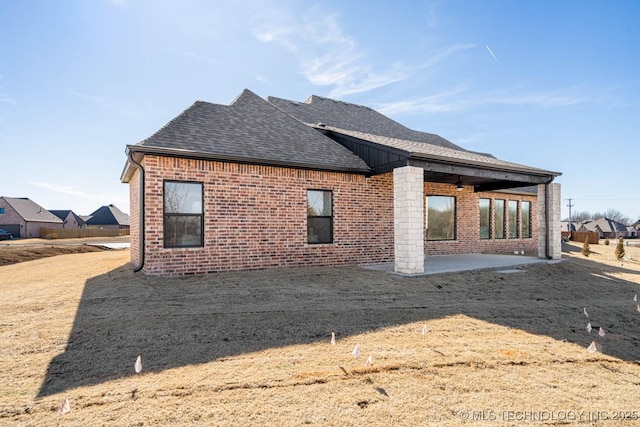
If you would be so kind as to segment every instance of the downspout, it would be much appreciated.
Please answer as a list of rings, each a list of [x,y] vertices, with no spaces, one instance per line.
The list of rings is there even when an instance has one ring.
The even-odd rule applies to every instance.
[[[553,181],[554,177],[552,176],[545,184],[545,230],[546,234],[545,241],[545,256],[548,260],[552,259],[549,252],[550,238],[550,220],[549,216],[550,214],[549,191],[549,184]]]
[[[138,272],[142,270],[145,262],[145,223],[144,219],[145,213],[145,176],[144,169],[141,163],[136,162],[133,157],[133,152],[128,149],[128,156],[130,163],[140,171],[140,193],[139,197],[140,201],[139,212],[140,245],[140,264],[134,267],[133,271]]]

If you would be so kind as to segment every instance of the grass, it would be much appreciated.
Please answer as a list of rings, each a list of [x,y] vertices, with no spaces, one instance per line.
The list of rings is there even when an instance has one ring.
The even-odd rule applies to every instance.
[[[634,420],[612,420],[614,410],[640,411],[640,316],[632,299],[640,290],[639,248],[628,247],[628,261],[615,262],[614,247],[593,245],[590,258],[582,257],[579,246],[566,245],[562,264],[530,266],[516,274],[481,271],[408,278],[355,267],[294,269],[162,279],[131,273],[127,250],[65,255],[0,267],[0,424],[18,425],[470,425],[474,418],[493,424],[524,424],[512,418],[517,414],[554,413],[556,420],[526,420],[527,425],[562,423],[557,414],[584,411],[578,423],[590,424],[589,414],[608,414],[602,425],[634,425]],[[72,411],[58,416],[57,406],[68,396]],[[588,353],[586,349],[593,340],[602,345],[602,353]],[[142,355],[143,372],[134,374],[136,356]],[[358,343],[362,355],[356,359],[351,352]],[[603,339],[596,335],[600,325],[608,332]],[[589,320],[595,329],[590,335],[584,328]],[[330,344],[331,332],[336,332],[336,346]],[[369,355],[374,363],[364,367]]]

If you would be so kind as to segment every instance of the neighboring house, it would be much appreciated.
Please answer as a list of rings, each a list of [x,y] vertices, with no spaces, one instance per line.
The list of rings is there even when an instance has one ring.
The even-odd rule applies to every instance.
[[[560,259],[560,185],[552,182],[559,173],[500,160],[490,155],[466,150],[436,135],[412,130],[367,107],[315,96],[302,103],[270,97],[266,100],[245,89],[229,106],[198,101],[141,143],[127,146],[127,161],[120,179],[130,185],[131,215],[131,257],[136,270],[155,275],[173,275],[297,266],[362,265],[393,261],[397,273],[416,274],[422,273],[426,255],[469,253],[511,253],[521,251],[552,259]]]
[[[632,227],[626,225],[605,217],[594,220],[588,220],[580,222],[580,225],[577,231],[598,232],[602,239],[623,237],[624,238],[632,236]]]
[[[50,210],[51,213],[55,215],[63,221],[63,228],[67,229],[70,228],[81,228],[85,227],[85,221],[81,217],[70,210]]]
[[[130,223],[129,215],[120,211],[115,205],[111,204],[109,205],[100,207],[100,208],[93,212],[85,222],[87,227],[91,228],[110,229],[129,229]]]
[[[12,233],[15,238],[35,238],[40,237],[40,228],[63,228],[64,225],[62,220],[36,203],[27,198],[22,198],[0,197],[0,228],[4,229]]]

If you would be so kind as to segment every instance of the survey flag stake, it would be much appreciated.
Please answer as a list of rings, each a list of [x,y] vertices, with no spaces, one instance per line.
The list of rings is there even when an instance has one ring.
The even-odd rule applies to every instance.
[[[68,398],[65,398],[60,404],[58,407],[58,414],[62,415],[67,413],[71,411],[70,403]]]
[[[141,355],[140,357],[140,354],[137,358],[134,366],[135,370],[136,373],[140,373],[142,369]]]

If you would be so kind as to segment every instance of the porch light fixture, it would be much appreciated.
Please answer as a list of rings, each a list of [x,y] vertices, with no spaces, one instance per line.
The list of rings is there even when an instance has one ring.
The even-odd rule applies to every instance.
[[[463,191],[464,188],[462,184],[461,177],[459,177],[457,182],[456,183],[456,191]]]

